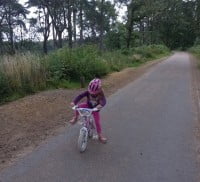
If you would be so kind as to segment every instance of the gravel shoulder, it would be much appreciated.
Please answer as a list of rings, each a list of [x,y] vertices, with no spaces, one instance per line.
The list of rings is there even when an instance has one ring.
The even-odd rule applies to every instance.
[[[69,119],[72,117],[73,113],[69,105],[72,99],[84,89],[73,90],[61,89],[57,89],[59,90],[46,91],[35,94],[1,106],[0,107],[0,170],[10,165],[23,156],[30,152],[48,138],[54,136],[63,131],[68,124]],[[115,92],[119,89],[131,82],[135,80],[146,72],[151,67],[165,59],[166,58],[162,58],[162,59],[154,61],[149,62],[137,68],[127,68],[120,72],[116,72],[109,75],[102,79],[105,92],[107,97]]]
[[[194,109],[196,116],[196,125],[194,131],[195,136],[197,145],[195,146],[197,146],[196,150],[197,154],[197,162],[200,167],[200,60],[197,60],[199,59],[191,55],[190,56],[191,65],[192,83],[192,91],[193,97]],[[200,172],[199,174],[199,180],[200,178]]]

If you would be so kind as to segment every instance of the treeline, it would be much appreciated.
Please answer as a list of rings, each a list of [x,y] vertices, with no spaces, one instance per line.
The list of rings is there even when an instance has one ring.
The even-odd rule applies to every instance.
[[[117,49],[128,48],[136,46],[154,44],[164,44],[172,49],[181,48],[186,48],[191,46],[200,38],[200,0],[145,0],[86,0],[28,0],[25,5],[20,4],[17,0],[0,0],[0,54],[7,52],[14,54],[18,50],[34,49],[38,50],[42,49],[45,54],[52,49],[62,48],[66,44],[70,48],[87,43],[93,43],[98,44],[100,50],[109,49]],[[125,15],[120,23],[117,17],[120,10],[123,6],[125,10]],[[35,16],[31,18],[26,18],[31,7],[36,7]],[[42,36],[42,43],[38,43],[37,38],[41,39]]]

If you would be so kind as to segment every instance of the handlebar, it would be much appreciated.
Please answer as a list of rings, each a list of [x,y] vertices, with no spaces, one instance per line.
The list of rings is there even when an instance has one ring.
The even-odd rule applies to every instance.
[[[73,110],[77,110],[81,116],[90,116],[92,113],[93,112],[99,111],[99,109],[95,108],[90,109],[92,108],[79,108],[78,105],[76,105],[72,107]]]
[[[71,108],[74,110],[82,110],[82,109],[90,111],[99,111],[99,109],[97,108],[81,108],[77,105],[76,105]]]

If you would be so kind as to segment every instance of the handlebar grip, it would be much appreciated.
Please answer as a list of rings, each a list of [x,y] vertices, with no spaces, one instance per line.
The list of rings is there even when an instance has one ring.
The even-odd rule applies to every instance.
[[[99,111],[99,109],[95,108],[93,108],[93,111]]]
[[[76,105],[71,108],[74,110],[75,110],[79,107]]]

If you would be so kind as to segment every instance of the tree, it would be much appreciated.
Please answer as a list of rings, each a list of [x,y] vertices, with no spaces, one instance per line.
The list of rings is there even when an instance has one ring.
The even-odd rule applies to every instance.
[[[72,30],[72,24],[71,20],[72,12],[72,4],[71,0],[66,1],[68,2],[67,5],[67,14],[68,26],[67,30],[68,28],[68,37],[69,45],[68,43],[70,49],[71,47],[72,49],[73,44],[72,46],[72,35],[73,37]]]
[[[131,40],[132,40],[132,36],[134,21],[138,21],[137,22],[141,20],[142,18],[141,13],[142,1],[138,0],[139,1],[134,1],[132,0],[128,6],[127,24],[127,48],[131,47],[130,46]]]
[[[159,31],[161,38],[166,45],[172,49],[181,47],[185,48],[193,44],[195,38],[194,37],[194,15],[194,2],[190,1],[174,0],[162,1],[160,0],[160,6],[164,7],[160,15],[156,20],[154,24],[155,24],[155,28]]]
[[[79,3],[78,5],[78,0],[74,0],[73,3],[73,34],[74,44],[76,44],[77,34],[76,30],[77,22],[77,14]]]
[[[1,5],[1,11],[3,11],[3,13],[1,21],[3,22],[4,26],[3,25],[4,29],[6,27],[8,31],[5,32],[9,40],[10,44],[10,53],[14,54],[15,53],[14,42],[14,30],[17,26],[21,26],[25,29],[26,29],[25,22],[24,24],[24,19],[25,19],[28,12],[22,5],[17,2],[17,0],[6,0],[8,1],[3,1]],[[1,31],[1,38],[2,36],[2,29]]]
[[[39,15],[38,16],[36,19],[32,18],[30,24],[33,26],[37,26],[37,31],[43,35],[43,51],[46,55],[48,51],[47,48],[47,43],[49,36],[50,32],[50,28],[51,24],[50,17],[49,13],[47,9],[40,1],[41,0],[29,0],[29,7],[34,6],[35,6],[39,9],[35,12]]]
[[[104,25],[104,4],[105,0],[101,0],[100,15],[100,45],[99,45],[101,52],[103,48],[103,33],[104,29],[103,31]]]
[[[83,42],[83,29],[84,31],[83,22],[83,2],[84,4],[83,0],[79,0],[79,13],[80,11],[79,16],[80,31],[80,44],[84,43]]]
[[[195,32],[198,39],[200,39],[200,0],[196,0],[195,3],[195,17],[196,25],[195,29],[196,31]]]
[[[91,0],[93,1],[87,2],[84,5],[84,27],[85,29],[88,33],[88,39],[89,39],[93,42],[97,43],[98,41],[100,49],[102,49],[103,45],[103,39],[105,34],[111,30],[113,22],[114,24],[116,20],[116,14],[114,6],[110,1],[100,0],[94,1],[96,0]]]

